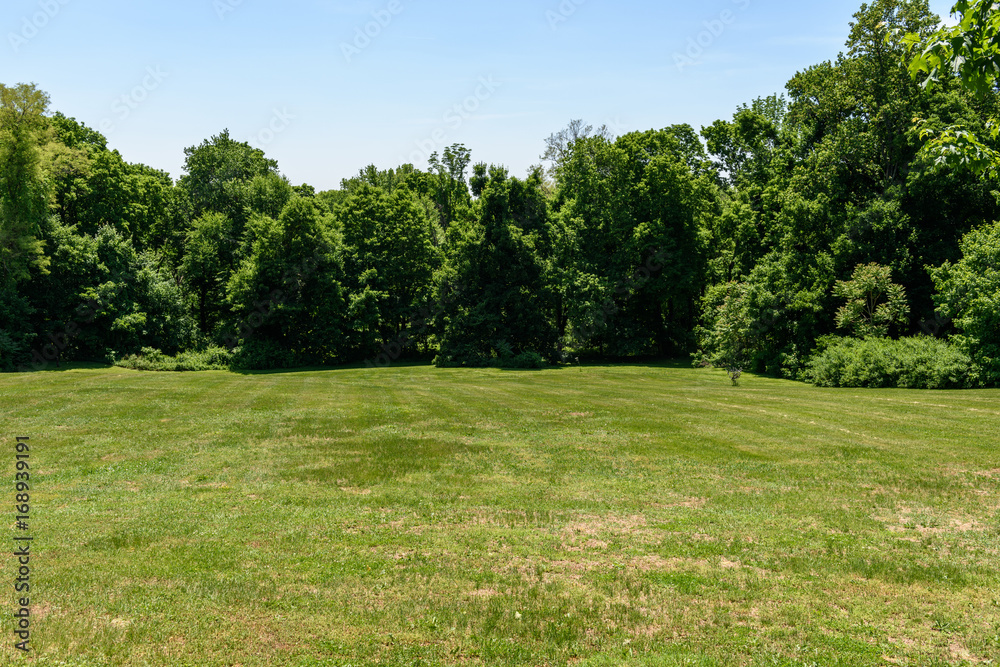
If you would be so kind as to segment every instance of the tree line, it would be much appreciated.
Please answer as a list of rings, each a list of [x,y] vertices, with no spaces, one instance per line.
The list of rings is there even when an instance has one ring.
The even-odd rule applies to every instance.
[[[856,12],[845,53],[793,75],[784,94],[755,99],[698,132],[686,124],[618,136],[575,120],[545,141],[544,164],[518,179],[501,166],[472,161],[469,149],[457,143],[432,156],[425,170],[409,164],[383,171],[370,165],[329,192],[290,183],[263,151],[231,138],[227,130],[185,150],[184,174],[176,181],[162,171],[127,162],[100,133],[50,108],[47,94],[30,84],[0,87],[0,367],[23,371],[83,360],[131,364],[184,357],[222,366],[253,369],[364,362],[380,366],[403,358],[432,359],[441,366],[537,367],[581,358],[630,359],[694,356],[695,362],[834,384],[921,386],[995,385],[1000,379],[1000,231],[991,161],[996,154],[997,83],[948,65],[962,53],[923,0],[877,0]],[[996,12],[983,0],[958,6],[968,18],[954,34],[987,34]]]

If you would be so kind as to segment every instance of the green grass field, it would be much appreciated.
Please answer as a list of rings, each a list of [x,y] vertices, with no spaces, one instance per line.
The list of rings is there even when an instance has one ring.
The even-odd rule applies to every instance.
[[[155,374],[95,367],[0,377],[4,477],[0,505],[8,509],[8,547],[14,536],[14,438],[32,437],[32,641],[37,665],[921,665],[1000,664],[1000,391],[830,390],[748,375],[734,388],[723,372],[668,365],[580,366],[531,373],[408,366],[242,375],[229,373]],[[14,645],[14,559],[4,559],[0,662],[22,663]]]

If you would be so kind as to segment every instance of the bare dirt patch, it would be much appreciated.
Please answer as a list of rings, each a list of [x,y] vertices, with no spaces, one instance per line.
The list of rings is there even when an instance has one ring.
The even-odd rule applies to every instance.
[[[639,557],[633,558],[629,564],[630,568],[639,571],[643,572],[676,570],[680,564],[687,562],[683,559],[677,558],[665,559],[657,555],[649,554]]]
[[[587,515],[581,517],[577,520],[567,523],[564,529],[565,531],[595,537],[604,534],[629,534],[643,528],[647,525],[646,517],[642,515],[618,516],[611,515],[605,516]]]
[[[469,596],[475,598],[490,598],[502,595],[502,593],[492,588],[481,588],[468,593]]]

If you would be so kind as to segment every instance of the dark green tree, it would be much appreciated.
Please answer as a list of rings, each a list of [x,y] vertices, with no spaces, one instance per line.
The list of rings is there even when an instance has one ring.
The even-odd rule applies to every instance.
[[[239,242],[234,235],[232,222],[225,214],[209,212],[194,221],[187,235],[180,271],[186,287],[194,296],[200,333],[208,337],[214,332],[225,307],[225,287],[234,268]]]
[[[702,338],[708,360],[741,357],[756,371],[796,373],[819,337],[836,331],[834,283],[849,280],[856,266],[877,263],[888,268],[906,290],[910,315],[903,332],[917,331],[920,322],[933,316],[932,284],[924,267],[958,257],[960,236],[996,209],[986,186],[976,178],[937,166],[920,154],[921,141],[911,122],[915,116],[933,117],[944,123],[977,117],[976,101],[953,85],[927,93],[908,74],[902,33],[928,35],[938,23],[924,1],[879,0],[862,6],[852,23],[847,52],[837,59],[800,72],[788,82],[788,112],[777,120],[765,104],[739,111],[732,124],[719,123],[704,132],[719,164],[728,171],[729,195],[723,214],[712,223],[712,274],[719,287],[711,289],[704,300]]]
[[[43,361],[74,360],[104,360],[137,353],[144,347],[155,348],[171,354],[192,346],[195,341],[196,324],[189,314],[183,292],[173,277],[163,270],[152,252],[138,252],[128,239],[112,226],[102,227],[95,236],[77,234],[75,228],[55,224],[46,236],[53,249],[49,273],[32,278],[25,292],[37,314],[35,323],[38,345],[57,348],[58,356],[46,355]]]
[[[187,193],[195,219],[206,212],[223,213],[234,222],[237,233],[241,233],[244,225],[254,211],[273,216],[279,213],[291,195],[291,188],[277,188],[274,179],[285,181],[278,172],[277,162],[266,157],[263,151],[252,147],[247,142],[238,142],[230,137],[228,129],[197,146],[185,148],[185,173],[177,184]]]
[[[344,342],[349,326],[346,320],[347,296],[343,286],[343,262],[341,242],[329,215],[324,213],[314,198],[292,197],[277,220],[258,215],[250,225],[253,236],[250,252],[230,278],[227,285],[227,300],[232,310],[231,331],[242,347],[243,358],[248,365],[255,367],[274,365],[335,363],[344,361],[348,351]]]
[[[546,222],[545,203],[539,175],[533,176],[527,183],[507,176],[505,169],[494,169],[473,209],[474,220],[457,223],[449,229],[446,250],[447,262],[439,278],[437,301],[441,310],[439,318],[440,348],[436,363],[442,366],[533,365],[557,359],[558,333],[552,320],[553,294],[547,283],[545,262],[538,250],[543,241],[539,230]]]
[[[558,212],[552,237],[552,281],[558,293],[557,319],[566,346],[572,349],[595,350],[611,356],[627,356],[676,353],[691,348],[690,332],[697,314],[697,302],[704,285],[707,236],[703,229],[717,205],[716,189],[706,154],[689,126],[677,126],[656,132],[629,133],[612,142],[601,136],[576,139],[557,173],[559,185],[555,204]]]

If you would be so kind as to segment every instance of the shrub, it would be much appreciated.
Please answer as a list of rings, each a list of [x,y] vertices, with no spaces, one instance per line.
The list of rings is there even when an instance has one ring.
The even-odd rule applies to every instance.
[[[696,328],[700,349],[695,358],[695,365],[709,364],[721,368],[738,366],[749,372],[796,378],[803,366],[803,353],[812,348],[817,334],[825,330],[824,313],[828,308],[827,285],[821,281],[806,290],[795,284],[788,271],[774,255],[762,260],[743,281],[720,284],[709,288],[702,300],[702,325]]]
[[[532,351],[526,351],[517,355],[508,357],[504,357],[500,359],[498,365],[502,368],[525,369],[539,369],[548,366],[547,362],[539,353]]]
[[[942,340],[926,336],[896,339],[872,338],[861,339],[829,337],[821,340],[818,350],[807,364],[804,378],[820,387],[888,387],[934,389],[965,388],[977,384],[978,374],[970,357],[959,349]]]
[[[135,370],[148,371],[187,371],[228,370],[232,363],[232,353],[222,348],[212,347],[202,351],[195,351],[181,352],[175,357],[169,356],[154,348],[144,347],[139,354],[131,355],[114,361],[114,365]]]
[[[434,364],[439,368],[471,367],[475,368],[488,367],[494,363],[494,357],[489,357],[480,351],[479,347],[469,343],[453,343],[448,350],[439,352],[434,359]]]
[[[231,367],[235,369],[248,370],[268,370],[290,368],[301,365],[293,352],[283,347],[275,341],[266,339],[251,339],[243,342],[241,346],[233,350],[232,355]]]
[[[515,354],[502,342],[500,354],[490,357],[484,355],[476,349],[470,346],[455,346],[449,355],[439,354],[434,360],[435,365],[442,368],[451,367],[470,367],[474,368],[493,367],[508,369],[536,369],[548,367],[549,363],[542,354],[535,351],[525,351]]]

